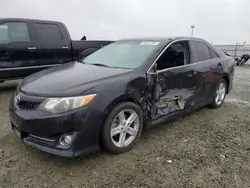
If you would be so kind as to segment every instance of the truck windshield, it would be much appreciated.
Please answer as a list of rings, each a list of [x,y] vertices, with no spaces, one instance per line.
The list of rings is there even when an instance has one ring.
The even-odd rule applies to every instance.
[[[111,44],[103,48],[88,56],[84,59],[82,61],[87,64],[93,64],[93,65],[109,67],[122,68],[133,69],[139,66],[149,57],[152,52],[156,49],[160,42],[152,41],[120,41]]]

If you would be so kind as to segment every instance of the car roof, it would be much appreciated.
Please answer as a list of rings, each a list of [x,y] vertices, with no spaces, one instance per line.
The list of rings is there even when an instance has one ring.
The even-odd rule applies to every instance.
[[[132,38],[122,39],[118,41],[152,41],[167,42],[178,40],[198,40],[207,42],[204,40],[199,38],[193,37],[144,37],[140,38]]]
[[[166,45],[172,42],[180,40],[196,41],[200,41],[205,43],[211,48],[215,51],[221,56],[225,56],[225,54],[216,48],[211,44],[205,40],[200,38],[192,37],[186,37],[178,36],[176,37],[151,37],[135,38],[130,38],[126,39],[118,40],[118,42],[121,41],[147,41],[145,42],[149,41],[160,42],[164,44],[165,45]]]
[[[36,22],[51,23],[60,23],[62,22],[54,21],[45,20],[33,19],[19,18],[0,18],[0,21],[15,22],[15,21],[18,22]]]

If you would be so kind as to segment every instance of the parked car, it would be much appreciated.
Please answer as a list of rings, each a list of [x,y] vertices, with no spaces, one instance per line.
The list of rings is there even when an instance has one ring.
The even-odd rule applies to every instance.
[[[66,26],[63,23],[59,22],[36,20],[22,19],[0,19],[0,82],[12,79],[22,78],[46,68],[63,64],[72,61],[80,59],[90,54],[100,48],[110,43],[112,41],[72,41]]]
[[[234,71],[235,69],[233,59],[218,51],[211,45],[204,40],[193,38],[177,38],[156,39],[150,38],[121,40],[106,46],[85,58],[80,62],[74,62],[42,71],[26,78],[18,85],[16,92],[10,102],[10,120],[13,131],[26,145],[31,146],[43,151],[62,156],[72,157],[86,154],[96,151],[102,146],[108,151],[114,153],[122,153],[128,151],[135,144],[144,128],[163,122],[176,115],[180,115],[204,106],[208,105],[212,108],[218,108],[222,105],[226,95],[232,90]]]
[[[242,66],[250,59],[250,55],[248,54],[242,54],[242,56],[238,58],[235,58],[236,64],[236,66]]]

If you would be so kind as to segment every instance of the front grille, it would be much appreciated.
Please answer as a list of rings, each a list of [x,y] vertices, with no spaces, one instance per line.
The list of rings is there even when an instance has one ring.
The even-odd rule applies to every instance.
[[[25,101],[21,101],[16,105],[20,108],[18,109],[25,110],[36,110],[41,103],[37,102]]]

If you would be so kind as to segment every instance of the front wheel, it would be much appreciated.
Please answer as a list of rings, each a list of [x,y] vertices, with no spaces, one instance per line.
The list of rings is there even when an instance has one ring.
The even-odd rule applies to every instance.
[[[137,105],[133,103],[129,102],[126,102],[119,104],[112,109],[107,118],[103,128],[102,127],[101,140],[103,145],[107,151],[117,154],[126,152],[131,149],[140,136],[142,131],[143,125],[143,114],[141,108]]]
[[[210,107],[215,109],[220,107],[223,103],[225,99],[227,91],[227,84],[224,79],[222,79],[217,86],[217,87],[216,91],[215,96],[212,103],[211,102]]]

